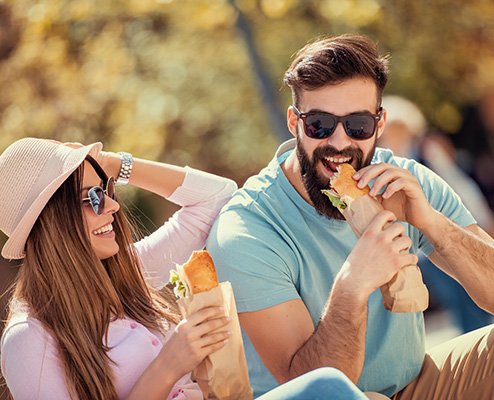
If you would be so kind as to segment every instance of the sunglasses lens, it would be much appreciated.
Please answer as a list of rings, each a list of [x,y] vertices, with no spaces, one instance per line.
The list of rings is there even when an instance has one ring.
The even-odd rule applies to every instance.
[[[355,114],[339,117],[333,115],[328,113],[308,113],[304,114],[299,114],[304,122],[305,134],[309,137],[315,139],[324,139],[330,137],[334,132],[338,123],[342,121],[347,135],[354,140],[365,140],[370,138],[374,135],[376,128],[376,116],[368,114]]]
[[[347,133],[352,139],[359,140],[363,140],[368,139],[373,136],[375,129],[375,121],[373,117],[369,115],[352,115],[348,116],[345,122],[345,129]]]
[[[94,187],[89,190],[88,195],[91,205],[94,211],[97,215],[101,215],[103,213],[104,207],[104,200],[105,194],[102,188],[100,187]]]
[[[334,131],[336,125],[336,121],[331,115],[321,114],[311,114],[306,117],[305,124],[305,131],[307,135],[311,138],[318,139],[323,139],[331,136]]]

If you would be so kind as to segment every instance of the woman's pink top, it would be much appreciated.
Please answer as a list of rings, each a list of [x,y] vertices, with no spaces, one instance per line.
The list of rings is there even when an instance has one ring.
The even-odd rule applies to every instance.
[[[183,184],[167,199],[182,206],[162,227],[136,244],[146,275],[154,286],[160,287],[168,282],[170,270],[177,264],[185,264],[193,250],[203,249],[211,226],[223,205],[228,201],[237,186],[233,181],[193,169],[187,167],[187,173]],[[1,361],[2,373],[15,400],[53,400],[70,398],[64,380],[64,374],[58,354],[58,348],[53,338],[44,328],[41,323],[20,307],[10,320],[2,336],[1,345]],[[125,398],[135,383],[147,367],[159,353],[171,334],[162,335],[158,332],[150,330],[130,318],[115,320],[110,324],[106,343],[110,349],[108,355],[116,363],[112,366],[115,378],[115,385],[119,398]],[[202,392],[188,374],[176,383],[167,399],[203,399]]]

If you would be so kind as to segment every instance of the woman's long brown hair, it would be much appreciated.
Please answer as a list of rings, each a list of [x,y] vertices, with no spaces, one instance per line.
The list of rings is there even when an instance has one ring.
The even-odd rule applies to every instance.
[[[104,345],[109,323],[113,320],[127,316],[151,329],[166,331],[166,321],[178,322],[178,315],[170,304],[163,300],[159,292],[146,284],[140,268],[140,263],[133,246],[134,237],[122,207],[114,216],[113,228],[120,250],[115,256],[100,261],[92,249],[86,230],[81,207],[81,193],[84,162],[61,186],[48,203],[39,217],[27,241],[25,259],[20,269],[13,298],[28,307],[32,316],[38,319],[57,341],[67,387],[72,399],[116,399],[117,395],[113,380],[111,365],[112,361],[107,355],[108,347]],[[88,156],[88,161],[105,183],[106,175],[96,162]]]

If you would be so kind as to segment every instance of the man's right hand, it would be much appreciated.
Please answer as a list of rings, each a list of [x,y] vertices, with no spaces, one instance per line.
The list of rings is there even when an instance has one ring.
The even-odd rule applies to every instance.
[[[400,223],[396,223],[396,217],[392,212],[384,210],[376,215],[355,245],[346,260],[336,279],[343,279],[344,285],[348,290],[366,298],[376,289],[390,281],[397,272],[406,265],[412,265],[417,263],[418,259],[417,255],[407,252],[411,245],[411,239],[405,235],[405,227]]]
[[[382,211],[374,218],[355,245],[335,279],[319,324],[315,328],[306,307],[301,299],[291,300],[259,311],[239,313],[239,318],[242,326],[264,364],[280,384],[315,368],[327,366],[341,369],[355,384],[360,376],[365,358],[365,337],[367,325],[367,299],[372,292],[387,282],[403,267],[417,262],[417,255],[401,252],[410,248],[411,240],[405,234],[404,226],[396,221],[394,214],[389,211]]]

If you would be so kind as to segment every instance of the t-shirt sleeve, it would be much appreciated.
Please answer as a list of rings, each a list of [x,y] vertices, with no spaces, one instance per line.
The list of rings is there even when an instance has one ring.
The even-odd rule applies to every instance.
[[[283,239],[282,233],[273,226],[261,215],[250,212],[248,208],[231,208],[221,214],[213,225],[207,244],[207,249],[211,255],[216,267],[219,281],[229,281],[232,285],[237,306],[239,312],[248,312],[266,308],[300,297],[296,287],[298,264],[293,261],[293,252]]]
[[[17,400],[29,400],[33,399],[44,400],[65,400],[70,398],[68,391],[65,384],[63,371],[54,340],[42,327],[39,321],[29,319],[9,325],[3,334],[1,343],[2,371],[8,387],[13,397]]]

